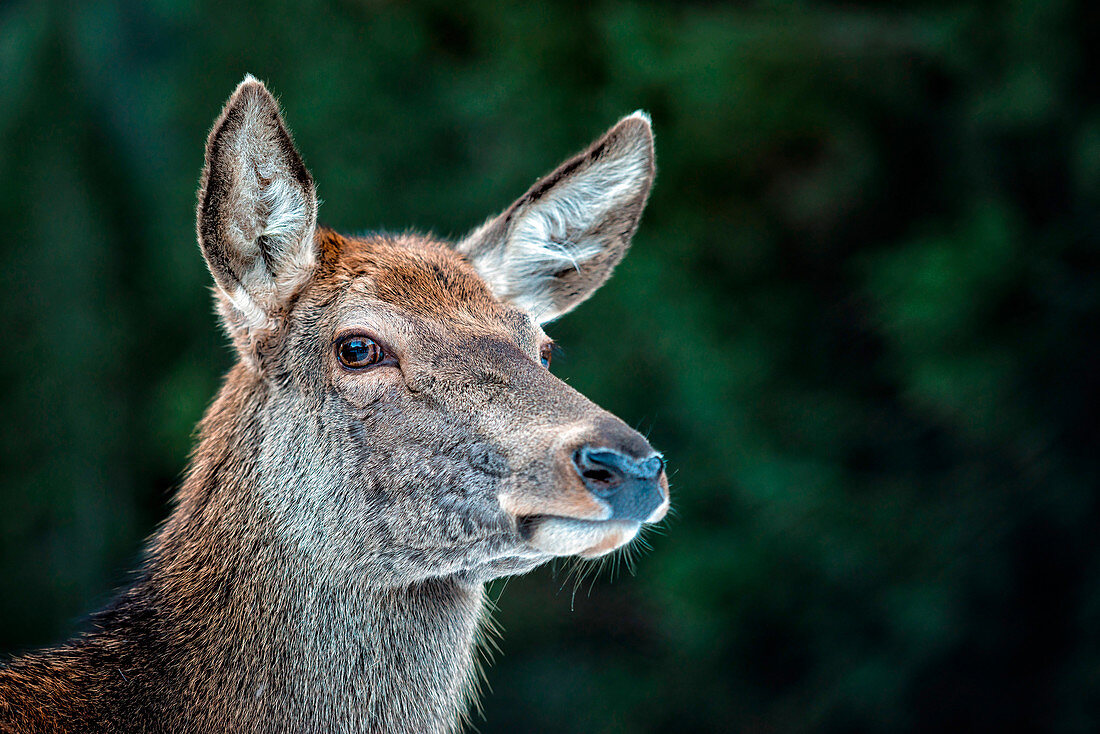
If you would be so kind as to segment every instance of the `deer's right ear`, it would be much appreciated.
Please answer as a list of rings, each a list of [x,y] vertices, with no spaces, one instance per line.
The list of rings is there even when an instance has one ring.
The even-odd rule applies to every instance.
[[[262,83],[248,74],[233,93],[209,135],[198,203],[197,225],[199,244],[219,291],[219,307],[233,339],[247,342],[277,328],[290,300],[311,275],[316,258],[314,240],[317,204],[314,185],[281,117],[276,100]]]

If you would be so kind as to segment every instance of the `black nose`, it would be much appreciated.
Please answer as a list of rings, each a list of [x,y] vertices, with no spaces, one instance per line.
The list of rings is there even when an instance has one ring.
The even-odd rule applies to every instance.
[[[589,491],[607,502],[611,507],[614,519],[624,519],[645,522],[664,501],[664,494],[660,485],[660,479],[664,466],[663,458],[656,454],[640,459],[606,447],[594,447],[586,445],[575,451],[573,457],[574,468]]]

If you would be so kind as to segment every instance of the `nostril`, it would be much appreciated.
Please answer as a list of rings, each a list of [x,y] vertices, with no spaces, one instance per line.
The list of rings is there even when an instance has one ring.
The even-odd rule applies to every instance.
[[[585,445],[573,454],[573,462],[575,470],[589,490],[601,496],[606,496],[615,492],[623,482],[624,476],[620,469],[616,466],[614,460],[617,455],[609,451],[595,450]]]
[[[589,469],[581,472],[581,476],[587,480],[606,484],[615,481],[616,477],[609,471],[602,469]]]
[[[643,459],[608,447],[585,445],[575,451],[572,458],[574,469],[587,490],[609,504],[614,518],[646,522],[667,497],[661,486],[660,480],[666,466],[661,454],[651,453]]]

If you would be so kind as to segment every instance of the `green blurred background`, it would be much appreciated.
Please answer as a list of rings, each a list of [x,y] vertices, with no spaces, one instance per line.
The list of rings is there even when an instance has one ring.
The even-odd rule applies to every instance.
[[[1100,726],[1100,429],[1100,6],[1094,2],[592,2],[502,5],[483,3],[8,2],[0,7],[0,221],[1,227],[0,650],[14,652],[65,638],[126,579],[144,540],[166,514],[199,418],[232,358],[212,313],[208,276],[193,239],[193,204],[207,128],[245,71],[270,83],[320,188],[322,221],[345,231],[413,226],[456,237],[516,198],[536,178],[636,107],[651,111],[657,136],[658,180],[632,252],[608,286],[549,332],[566,347],[554,371],[644,432],[669,456],[677,514],[628,568],[576,584],[563,568],[493,586],[505,635],[476,724],[481,732],[866,732],[1013,731],[1096,732]]]

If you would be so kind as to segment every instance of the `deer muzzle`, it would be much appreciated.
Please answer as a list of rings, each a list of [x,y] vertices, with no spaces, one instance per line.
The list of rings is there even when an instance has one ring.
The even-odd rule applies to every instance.
[[[502,495],[501,506],[516,518],[517,528],[526,541],[537,549],[555,555],[579,555],[583,557],[597,557],[623,546],[634,538],[643,524],[659,522],[669,509],[669,490],[664,460],[640,435],[620,424],[617,431],[600,431],[563,438],[554,449],[557,480],[551,493],[520,497]]]

